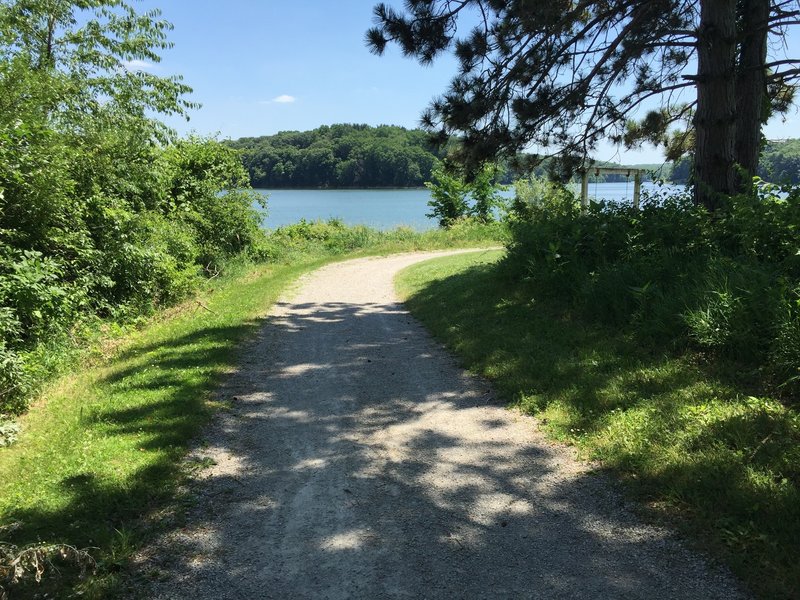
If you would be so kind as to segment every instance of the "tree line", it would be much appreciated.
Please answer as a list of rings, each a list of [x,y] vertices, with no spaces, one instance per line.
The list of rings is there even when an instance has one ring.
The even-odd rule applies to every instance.
[[[800,139],[781,140],[767,141],[763,144],[758,164],[757,175],[765,181],[779,185],[800,183]],[[686,155],[673,164],[668,177],[675,183],[690,183],[692,174],[692,158]]]
[[[242,162],[249,175],[251,185],[256,188],[374,188],[389,187],[410,188],[421,187],[434,179],[434,172],[454,148],[454,144],[438,146],[427,132],[421,129],[408,129],[400,126],[384,125],[375,127],[364,124],[335,124],[329,126],[325,125],[309,131],[286,131],[267,136],[241,138],[226,142],[228,146],[241,152]],[[523,159],[518,161],[500,160],[494,166],[495,180],[502,184],[511,184],[516,178],[530,176],[545,177],[552,169],[553,161],[547,159],[523,172],[516,167],[526,164]],[[668,178],[672,163],[660,164],[633,165],[653,173],[656,178]],[[625,176],[602,174],[597,179],[602,182],[625,182]],[[595,165],[606,167],[622,167],[622,164],[600,161]]]
[[[784,141],[772,141],[765,144],[759,163],[759,176],[763,179],[778,184],[800,184],[800,139],[788,139]]]
[[[228,142],[229,146],[242,152],[243,163],[249,174],[252,185],[258,188],[320,188],[421,187],[430,179],[432,170],[443,157],[446,150],[434,147],[425,131],[387,125],[373,127],[362,124],[337,124],[318,128],[311,131],[288,131],[269,136],[248,137]]]

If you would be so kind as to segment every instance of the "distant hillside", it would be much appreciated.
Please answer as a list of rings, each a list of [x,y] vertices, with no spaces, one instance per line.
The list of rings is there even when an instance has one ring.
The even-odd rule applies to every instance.
[[[783,140],[767,141],[763,149],[759,163],[758,175],[766,181],[778,184],[800,184],[800,139],[787,139]],[[691,159],[685,156],[674,167],[672,178],[678,183],[687,183],[691,173]]]
[[[227,142],[230,146],[243,151],[243,162],[250,175],[251,183],[255,188],[351,188],[422,187],[431,177],[431,170],[446,152],[430,145],[428,134],[422,130],[386,125],[376,127],[360,124],[337,124],[318,128],[311,131],[288,131],[269,136],[249,137]],[[672,164],[629,165],[654,172],[656,178],[670,179]],[[600,175],[598,182],[625,182],[625,175]],[[510,183],[516,175],[505,168],[500,177],[501,183]],[[534,174],[544,176],[547,171],[547,160],[534,170]],[[622,167],[618,163],[602,162],[601,166]]]
[[[759,167],[759,176],[768,181],[779,184],[790,183],[795,184],[800,183],[800,139],[788,139],[786,140],[767,142],[761,156]]]
[[[268,188],[422,187],[430,178],[431,171],[441,154],[429,144],[427,134],[421,130],[409,130],[401,127],[385,125],[374,127],[356,124],[336,124],[304,132],[288,131],[269,136],[244,138],[229,142],[230,146],[243,151],[243,162],[249,173],[253,187]]]

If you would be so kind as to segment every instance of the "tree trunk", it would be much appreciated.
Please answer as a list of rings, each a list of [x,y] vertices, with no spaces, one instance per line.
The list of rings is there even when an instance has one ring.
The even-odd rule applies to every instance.
[[[729,195],[735,192],[735,140],[736,110],[735,81],[736,33],[736,0],[701,0],[701,13],[698,40],[697,108],[695,118],[696,141],[695,156],[695,201],[713,211],[720,205],[721,195]]]
[[[767,27],[770,14],[770,0],[739,0],[739,25],[740,43],[738,55],[738,67],[736,79],[736,128],[735,161],[745,172],[737,181],[738,191],[744,191],[749,185],[751,179],[757,172],[761,140],[761,130],[765,115],[766,87],[766,72],[765,68],[767,53]]]

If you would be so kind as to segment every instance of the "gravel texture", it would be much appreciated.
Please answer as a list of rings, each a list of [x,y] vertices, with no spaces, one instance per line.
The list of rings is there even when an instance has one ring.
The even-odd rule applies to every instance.
[[[573,450],[545,441],[532,419],[499,405],[488,383],[465,373],[406,311],[396,298],[392,278],[404,267],[442,253],[417,253],[340,262],[304,277],[289,299],[279,303],[219,393],[233,401],[231,410],[221,414],[194,455],[215,461],[191,486],[199,499],[186,527],[168,533],[141,556],[140,570],[153,578],[141,592],[146,598],[191,599],[574,598],[712,599],[745,597],[732,577],[685,548],[670,531],[641,523],[606,479],[575,459]]]

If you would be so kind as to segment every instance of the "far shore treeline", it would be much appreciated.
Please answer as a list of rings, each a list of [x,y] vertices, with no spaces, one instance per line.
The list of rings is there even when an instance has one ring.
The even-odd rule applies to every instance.
[[[371,126],[364,124],[337,124],[306,131],[284,131],[271,136],[246,137],[226,142],[239,151],[253,187],[267,189],[300,188],[418,188],[431,179],[432,170],[448,152],[431,144],[428,134],[422,130],[389,125]],[[775,183],[800,183],[800,139],[765,141],[758,176]],[[650,173],[647,178],[656,178],[681,184],[687,184],[692,160],[687,157],[676,163],[624,165],[644,169]],[[520,175],[501,165],[500,183],[509,183]],[[598,181],[611,182],[626,180],[623,175],[602,175]],[[547,169],[545,162],[533,171],[535,176],[545,176]],[[620,163],[602,162],[602,166],[619,167]]]
[[[279,188],[420,187],[430,180],[432,169],[444,155],[430,144],[428,134],[420,130],[410,130],[396,126],[383,125],[376,127],[354,124],[337,124],[303,132],[289,131],[270,136],[249,137],[230,142],[231,146],[242,151],[243,162],[250,175],[252,186],[258,188]]]
[[[271,136],[247,137],[229,141],[228,145],[242,152],[242,161],[249,174],[252,187],[265,189],[300,188],[419,188],[432,179],[432,171],[448,153],[448,148],[439,148],[432,144],[428,133],[420,129],[411,129],[390,125],[371,126],[364,124],[336,124],[307,131],[284,131]],[[658,177],[667,178],[672,166],[668,164],[630,165],[656,172]],[[499,165],[498,181],[507,185],[520,175],[504,165]],[[624,181],[624,176],[604,174],[599,181]],[[534,170],[533,175],[544,176],[548,170],[546,161]],[[621,166],[616,163],[604,163],[603,166]]]

